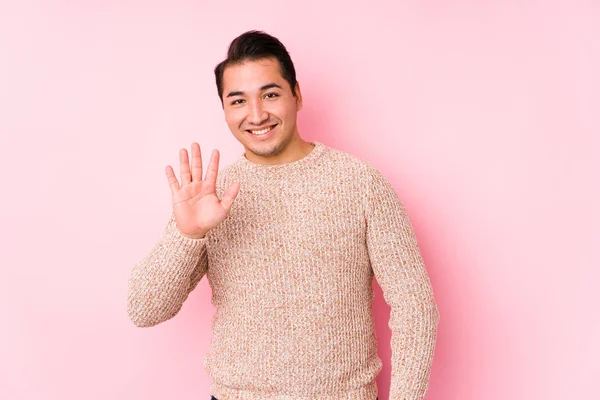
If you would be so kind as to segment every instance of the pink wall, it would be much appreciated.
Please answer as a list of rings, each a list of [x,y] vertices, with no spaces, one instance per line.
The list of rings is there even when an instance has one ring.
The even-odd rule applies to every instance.
[[[213,80],[212,67],[223,58],[229,41],[243,31],[257,27],[277,36],[288,46],[297,68],[306,106],[300,116],[300,134],[371,161],[391,179],[410,212],[430,274],[442,318],[427,400],[597,399],[600,322],[598,312],[600,176],[600,5],[591,1],[530,1],[446,2],[370,1],[355,7],[344,1],[302,1],[282,7],[282,2],[90,1],[4,1],[0,6],[0,179],[3,188],[0,207],[0,315],[0,399],[209,399],[209,382],[201,364],[210,340],[210,288],[204,279],[176,318],[149,330],[133,327],[125,308],[128,271],[158,240],[170,212],[170,194],[163,171],[166,164],[176,165],[178,149],[198,140],[206,157],[217,147],[226,166],[243,150],[226,128]],[[388,400],[389,371],[388,310],[378,289],[375,310],[385,368],[378,381],[382,400]]]

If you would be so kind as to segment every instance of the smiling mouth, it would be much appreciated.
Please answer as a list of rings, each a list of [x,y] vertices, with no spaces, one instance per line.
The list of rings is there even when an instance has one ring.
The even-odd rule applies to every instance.
[[[264,135],[270,132],[277,124],[275,124],[259,130],[247,130],[245,131],[253,135],[258,136]]]

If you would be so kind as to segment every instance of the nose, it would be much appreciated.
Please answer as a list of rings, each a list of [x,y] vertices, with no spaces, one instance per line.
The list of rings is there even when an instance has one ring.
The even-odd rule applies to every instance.
[[[259,125],[264,122],[268,119],[268,114],[264,108],[261,101],[250,101],[248,109],[248,113],[247,120],[250,123],[254,125]]]

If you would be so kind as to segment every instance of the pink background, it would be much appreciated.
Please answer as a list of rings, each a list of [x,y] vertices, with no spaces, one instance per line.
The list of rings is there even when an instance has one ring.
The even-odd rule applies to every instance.
[[[165,164],[176,166],[178,149],[198,140],[205,156],[218,147],[224,167],[241,154],[242,148],[226,128],[211,70],[224,56],[230,40],[247,29],[261,28],[285,42],[296,65],[306,105],[299,115],[301,135],[372,161],[392,182],[409,210],[431,278],[441,317],[428,400],[597,399],[600,374],[599,272],[600,204],[600,6],[594,1],[368,1],[355,6],[345,1],[307,1],[284,4],[280,1],[3,1],[0,6],[0,166],[2,190],[0,209],[0,399],[210,399],[210,386],[201,362],[209,346],[212,309],[208,284],[204,278],[176,318],[150,329],[135,328],[126,315],[127,278],[131,267],[152,248],[161,235],[170,212],[170,194],[164,173]],[[381,400],[387,400],[390,375],[388,309],[377,286],[375,310],[384,368],[378,379]]]

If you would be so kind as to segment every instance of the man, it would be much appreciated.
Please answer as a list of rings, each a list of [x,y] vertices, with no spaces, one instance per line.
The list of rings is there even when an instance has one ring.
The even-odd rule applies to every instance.
[[[240,35],[230,45],[227,58],[215,68],[217,87],[229,129],[246,150],[234,163],[218,173],[219,151],[213,150],[204,180],[200,146],[194,142],[191,147],[191,167],[187,149],[180,150],[180,183],[169,165],[165,169],[173,199],[173,212],[159,244],[133,268],[129,282],[128,313],[136,326],[153,326],[177,315],[187,297],[206,273],[213,292],[212,303],[216,308],[210,351],[203,364],[212,381],[212,393],[217,400],[249,399],[281,399],[375,400],[378,392],[375,379],[381,369],[372,314],[372,280],[375,276],[391,309],[390,319],[392,356],[391,400],[424,398],[434,351],[439,315],[428,276],[406,210],[388,180],[370,163],[316,141],[309,143],[300,137],[295,119],[302,106],[302,94],[288,52],[279,40],[262,32],[252,31]]]

